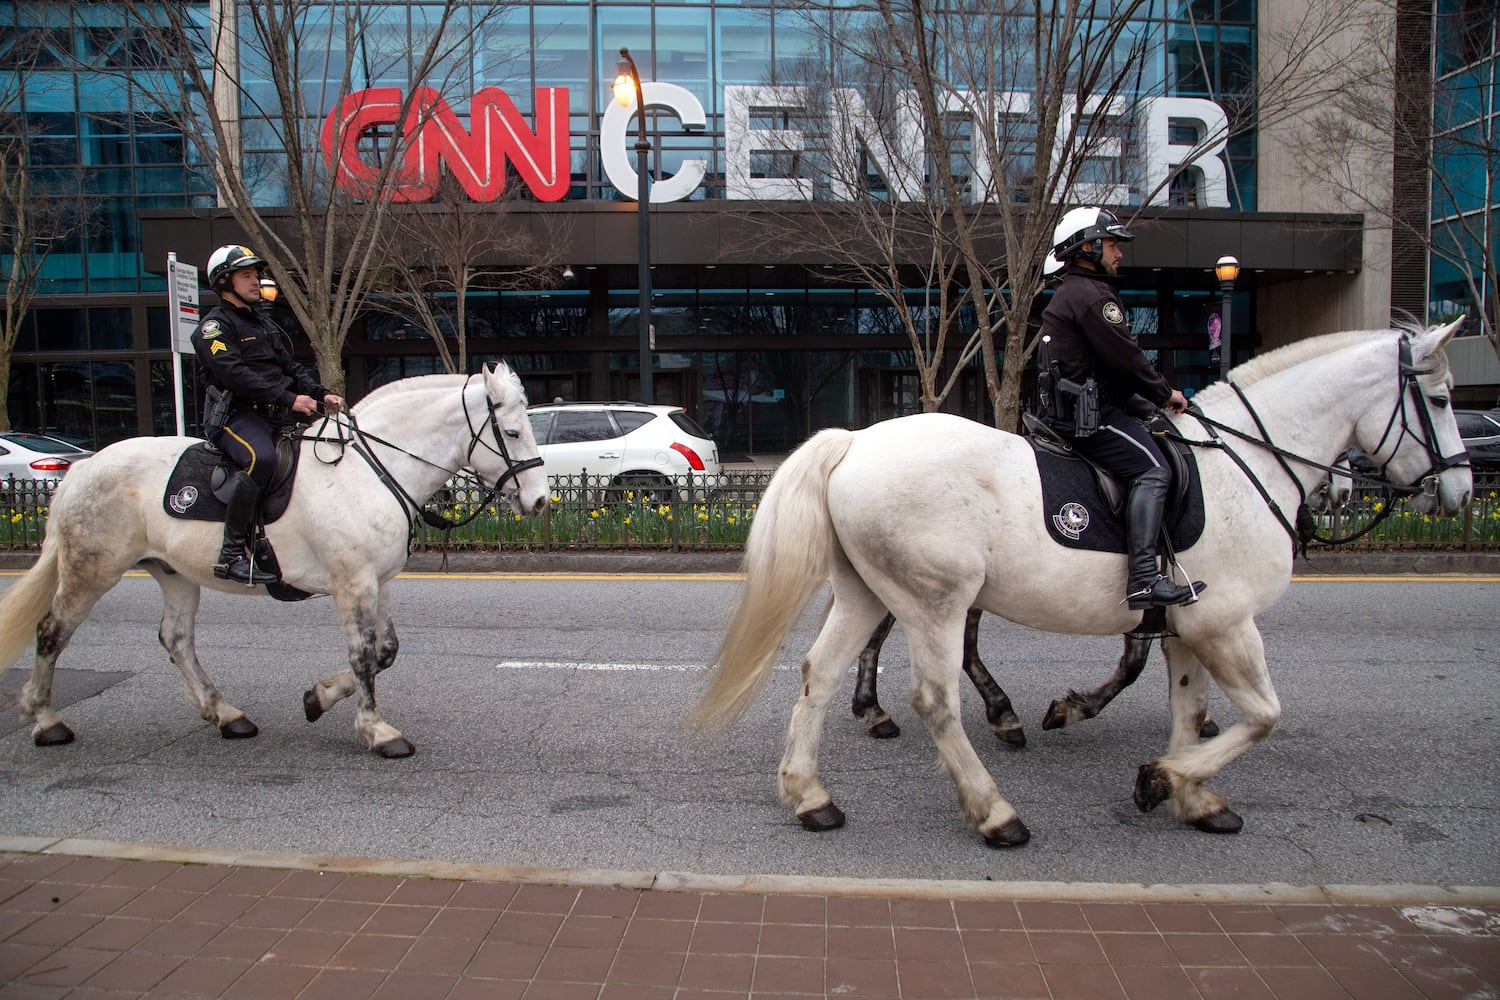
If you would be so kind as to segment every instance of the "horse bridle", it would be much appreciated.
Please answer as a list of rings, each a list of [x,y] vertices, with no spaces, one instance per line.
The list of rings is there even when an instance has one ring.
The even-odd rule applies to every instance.
[[[495,440],[494,447],[483,441],[484,421],[476,427],[466,394],[473,375],[466,379],[462,396],[466,422],[472,436],[464,455],[471,469],[474,451],[481,443],[504,462],[505,468],[493,485],[485,487],[486,495],[469,516],[461,521],[453,521],[433,514],[405,490],[367,443],[375,443],[413,458],[422,463],[453,475],[461,470],[447,468],[413,453],[397,444],[360,429],[352,411],[344,412],[350,434],[347,438],[342,434],[345,424],[332,420],[339,433],[335,438],[305,434],[300,439],[313,441],[315,457],[318,443],[335,442],[340,448],[340,456],[325,463],[335,465],[342,461],[344,447],[351,447],[374,471],[378,479],[400,502],[411,529],[413,511],[418,512],[427,526],[443,530],[459,527],[478,516],[508,481],[531,469],[544,466],[541,456],[518,461],[512,458],[505,443],[506,433],[499,427],[497,413],[505,405],[492,399],[486,386],[485,399],[488,409],[488,425]],[[325,415],[325,423],[331,418]]]
[[[1379,478],[1311,460],[1274,445],[1260,417],[1241,388],[1231,380],[1225,379],[1252,418],[1261,436],[1257,438],[1205,415],[1195,406],[1187,411],[1208,429],[1211,441],[1192,441],[1177,436],[1191,446],[1221,448],[1237,465],[1254,486],[1292,539],[1294,548],[1300,547],[1305,556],[1308,540],[1315,538],[1329,544],[1340,544],[1351,541],[1373,528],[1381,517],[1359,532],[1342,539],[1325,539],[1315,534],[1313,517],[1307,505],[1307,495],[1298,478],[1291,470],[1288,460],[1365,483],[1377,484],[1394,494],[1436,496],[1439,476],[1449,468],[1470,466],[1466,450],[1450,456],[1442,455],[1427,398],[1416,377],[1433,373],[1435,369],[1414,367],[1408,338],[1401,336],[1398,345],[1398,393],[1384,432],[1372,455],[1372,461],[1384,447],[1399,419],[1400,431],[1386,460],[1379,463]],[[1219,429],[1272,453],[1297,488],[1300,499],[1294,527],[1247,464],[1218,434]],[[1391,483],[1383,478],[1387,465],[1395,456],[1406,436],[1416,440],[1426,451],[1430,461],[1429,470],[1419,477],[1421,486],[1405,486]],[[1412,431],[1404,402],[1410,392],[1423,434],[1419,437]],[[1393,507],[1388,503],[1381,514],[1388,514]]]

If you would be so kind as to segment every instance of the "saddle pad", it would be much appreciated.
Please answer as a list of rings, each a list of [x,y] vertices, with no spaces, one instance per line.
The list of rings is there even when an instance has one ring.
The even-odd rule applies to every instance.
[[[1034,448],[1042,484],[1043,514],[1049,535],[1058,544],[1071,548],[1120,553],[1126,552],[1124,526],[1100,495],[1093,468],[1082,459],[1062,456]],[[1195,461],[1189,449],[1184,449],[1184,461],[1191,482],[1181,503],[1168,509],[1164,522],[1175,551],[1186,550],[1199,539],[1205,523],[1202,495]]]
[[[182,454],[167,482],[163,497],[163,508],[170,517],[223,523],[227,512],[226,505],[212,492],[210,476],[223,457],[221,452],[210,449],[206,442],[190,446]],[[294,475],[278,476],[264,497],[259,510],[259,521],[263,524],[273,523],[285,513],[288,506]],[[295,459],[299,450],[294,448],[291,452]]]

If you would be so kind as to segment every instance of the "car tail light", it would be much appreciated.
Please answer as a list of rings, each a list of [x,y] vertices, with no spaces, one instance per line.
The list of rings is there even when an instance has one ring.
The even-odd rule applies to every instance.
[[[689,464],[691,469],[698,471],[702,471],[706,468],[699,455],[690,447],[681,443],[672,443],[671,448],[685,457]]]
[[[45,458],[35,460],[30,463],[30,468],[39,472],[63,472],[70,468],[71,462],[63,458]]]

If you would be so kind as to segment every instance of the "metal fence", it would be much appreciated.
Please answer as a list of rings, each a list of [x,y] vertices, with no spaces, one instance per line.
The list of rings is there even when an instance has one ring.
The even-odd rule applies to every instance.
[[[773,470],[753,470],[692,477],[668,492],[650,488],[640,492],[597,476],[551,477],[551,502],[542,515],[524,518],[484,500],[484,491],[475,480],[459,477],[427,502],[428,510],[454,526],[437,530],[417,521],[413,550],[485,550],[551,552],[618,550],[681,551],[739,550],[743,544]],[[1500,472],[1476,473],[1475,496],[1467,511],[1453,519],[1414,513],[1405,499],[1391,499],[1376,488],[1359,488],[1343,510],[1317,517],[1319,535],[1342,538],[1365,528],[1389,503],[1395,506],[1373,531],[1342,547],[1358,551],[1500,551]],[[54,481],[0,480],[0,550],[34,551],[40,548]]]

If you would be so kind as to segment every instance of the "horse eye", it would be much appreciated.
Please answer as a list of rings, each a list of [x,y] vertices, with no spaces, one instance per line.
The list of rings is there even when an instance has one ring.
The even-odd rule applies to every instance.
[[[506,437],[514,439],[520,437],[519,430],[515,429],[506,429],[505,432]]]
[[[1429,397],[1429,402],[1434,406],[1440,409],[1445,409],[1449,406],[1450,402],[1449,398],[1445,397]]]

